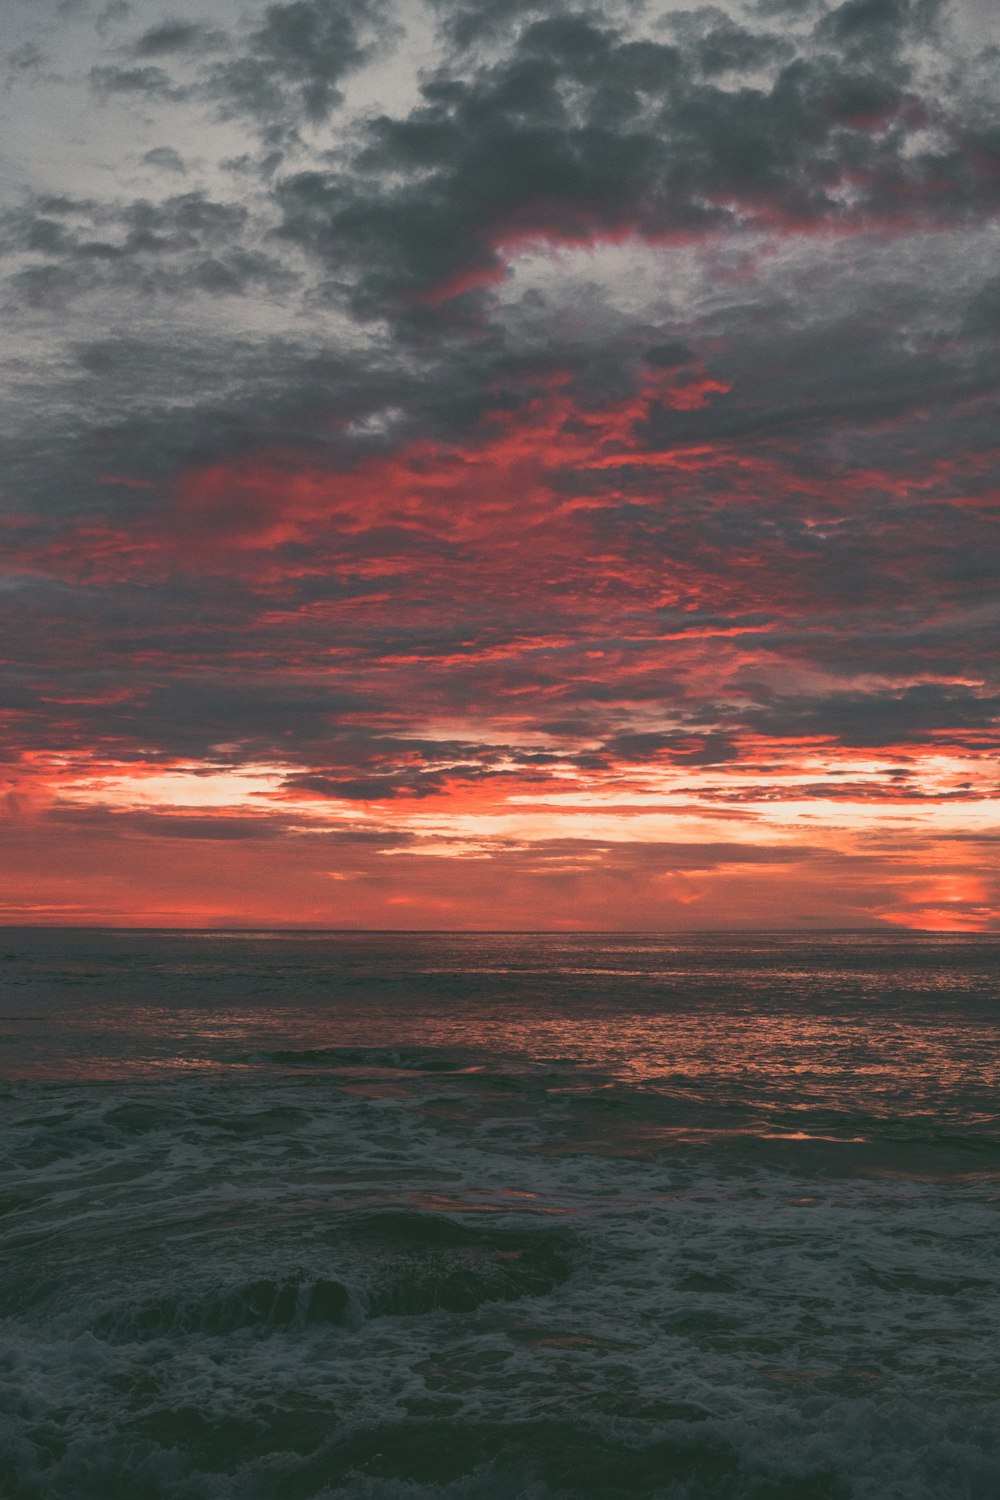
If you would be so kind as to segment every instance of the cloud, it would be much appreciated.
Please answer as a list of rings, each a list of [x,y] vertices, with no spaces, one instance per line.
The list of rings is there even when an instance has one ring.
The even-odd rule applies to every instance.
[[[217,295],[245,295],[248,291],[285,292],[297,282],[296,274],[276,256],[243,242],[249,214],[241,203],[214,201],[199,189],[154,202],[144,198],[107,208],[83,203],[37,202],[8,215],[5,226],[8,251],[29,253],[37,259],[11,275],[7,287],[33,307],[64,306],[69,299],[104,289],[178,297],[194,291]],[[145,156],[152,166],[184,171],[179,156],[163,147]]]
[[[200,23],[174,19],[164,21],[144,32],[135,43],[132,50],[137,58],[160,57],[175,54],[200,53],[224,43],[224,34]]]
[[[150,99],[183,100],[187,95],[187,90],[174,84],[169,74],[159,66],[124,67],[116,65],[106,65],[92,68],[89,75],[91,87],[98,96],[106,100],[113,95],[135,95]]]
[[[145,164],[169,171],[183,174],[186,170],[183,159],[172,147],[157,147],[145,152],[142,159]]]
[[[794,918],[868,924],[949,911],[964,923],[992,924],[990,858],[1000,686],[995,667],[997,546],[996,91],[989,69],[934,6],[893,0],[662,13],[520,2],[483,6],[255,5],[241,17],[208,0],[188,13],[74,20],[73,36],[32,30],[51,57],[11,90],[41,89],[54,119],[89,109],[97,144],[84,161],[64,139],[0,212],[10,397],[0,431],[7,495],[1,521],[0,626],[16,646],[1,675],[8,810],[25,901],[51,902],[123,863],[100,899],[111,913],[138,890],[148,910],[338,921],[488,921],[659,925]],[[936,868],[980,882],[975,901],[931,880]]]
[[[780,722],[785,731],[836,736],[842,743],[855,746],[881,746],[925,743],[941,731],[948,733],[951,743],[962,742],[964,731],[992,731],[991,737],[1000,742],[1000,695],[981,693],[967,687],[922,682],[898,692],[830,693],[818,699],[782,703],[779,699],[747,716],[753,727],[766,732]]]
[[[309,171],[286,177],[279,191],[288,238],[355,275],[356,306],[374,311],[405,301],[436,308],[497,284],[519,244],[590,244],[632,235],[661,243],[771,227],[797,233],[903,232],[916,226],[959,222],[970,215],[992,216],[1000,206],[991,136],[959,124],[956,102],[925,89],[903,52],[926,38],[933,21],[925,7],[862,5],[832,12],[791,60],[789,39],[724,27],[675,43],[633,39],[576,15],[531,20],[496,63],[440,71],[422,85],[422,103],[406,116],[373,119],[350,170]],[[879,50],[880,72],[856,52],[864,36]],[[740,80],[763,69],[771,75],[767,83]],[[735,76],[724,86],[714,80],[722,72]]]
[[[378,0],[294,0],[287,4],[266,6],[260,26],[254,31],[241,55],[218,65],[209,76],[206,88],[227,110],[251,116],[269,133],[298,122],[318,124],[343,102],[342,81],[371,58],[377,46],[385,48],[396,31]]]

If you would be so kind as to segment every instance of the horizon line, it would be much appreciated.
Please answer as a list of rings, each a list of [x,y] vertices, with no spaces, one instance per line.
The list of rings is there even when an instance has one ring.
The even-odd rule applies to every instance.
[[[129,924],[106,922],[4,922],[0,923],[0,932],[15,931],[157,933],[252,934],[256,932],[326,935],[405,936],[459,936],[650,937],[678,938],[688,936],[789,935],[832,936],[852,934],[897,937],[935,936],[1000,938],[1000,929],[962,930],[951,928],[908,928],[894,925],[855,927],[791,927],[775,926],[690,928],[678,929],[648,928],[627,929],[621,928],[416,928],[318,927],[299,925],[269,925],[265,923],[206,926],[194,924]]]

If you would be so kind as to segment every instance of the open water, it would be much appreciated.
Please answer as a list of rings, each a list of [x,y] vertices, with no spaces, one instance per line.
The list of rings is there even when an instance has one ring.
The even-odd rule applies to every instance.
[[[634,1500],[995,1500],[1000,1493],[1000,1125],[997,940],[924,936],[722,937],[7,931],[0,934],[3,1172],[0,1188],[0,1494],[7,1500]]]

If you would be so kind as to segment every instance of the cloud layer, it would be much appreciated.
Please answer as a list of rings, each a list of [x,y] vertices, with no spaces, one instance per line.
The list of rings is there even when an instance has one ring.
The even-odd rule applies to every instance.
[[[474,927],[906,926],[976,932],[1000,927],[996,756],[1000,708],[997,655],[1000,110],[994,74],[1000,39],[972,3],[889,0],[657,8],[302,0],[253,8],[206,0],[167,15],[155,4],[13,4],[0,258],[12,392],[0,427],[6,483],[0,516],[5,920]]]

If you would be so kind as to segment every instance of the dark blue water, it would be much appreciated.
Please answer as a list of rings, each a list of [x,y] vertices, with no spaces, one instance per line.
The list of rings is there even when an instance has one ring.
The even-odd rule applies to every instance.
[[[394,1500],[660,1496],[674,1500],[994,1500],[1000,1492],[1000,1124],[997,941],[962,937],[592,937],[51,932],[0,932],[4,1168],[0,1191],[0,1494],[13,1500]]]

